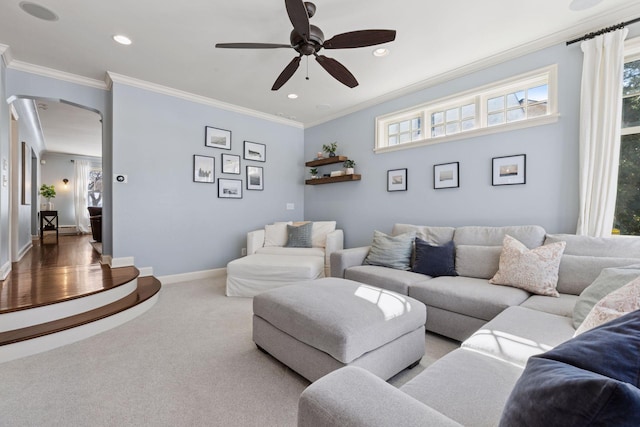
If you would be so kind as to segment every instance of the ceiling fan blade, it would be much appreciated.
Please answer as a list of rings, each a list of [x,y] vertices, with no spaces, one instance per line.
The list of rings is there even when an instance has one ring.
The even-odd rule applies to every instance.
[[[395,40],[396,34],[396,30],[358,30],[360,31],[355,31],[339,34],[324,42],[323,47],[326,49],[356,48],[377,45]]]
[[[271,90],[276,91],[284,85],[293,75],[299,66],[301,59],[301,55],[293,59],[285,68],[278,77],[273,85]]]
[[[331,75],[336,79],[347,86],[351,88],[355,88],[359,84],[354,76],[340,63],[336,60],[332,58],[327,57],[323,55],[316,55],[316,61]]]
[[[282,44],[260,43],[218,43],[214,46],[217,48],[228,48],[251,49],[263,49],[284,48],[291,48],[290,44]]]
[[[308,41],[310,32],[309,16],[303,0],[285,0],[286,9],[290,20],[296,32],[306,41]]]

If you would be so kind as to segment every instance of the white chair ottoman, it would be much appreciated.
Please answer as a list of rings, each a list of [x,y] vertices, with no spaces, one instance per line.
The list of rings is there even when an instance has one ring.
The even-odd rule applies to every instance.
[[[264,291],[296,282],[316,279],[324,277],[324,256],[253,254],[248,256],[234,260],[228,263],[227,268],[226,296],[252,297]]]
[[[406,368],[415,366],[425,354],[425,336],[426,306],[421,302],[407,296],[353,281],[337,278],[323,278],[312,282],[300,283],[268,291],[254,297],[253,304],[253,339],[259,349],[271,355],[310,381],[314,381],[332,371],[347,365],[359,366],[386,380]]]

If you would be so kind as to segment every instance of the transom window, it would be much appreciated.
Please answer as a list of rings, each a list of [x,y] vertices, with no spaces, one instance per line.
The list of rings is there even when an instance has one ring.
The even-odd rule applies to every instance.
[[[521,127],[547,123],[557,119],[556,96],[556,84],[557,66],[552,66],[446,98],[376,118],[376,152],[380,152],[429,144],[480,134],[497,132]],[[422,129],[426,122],[428,128]]]

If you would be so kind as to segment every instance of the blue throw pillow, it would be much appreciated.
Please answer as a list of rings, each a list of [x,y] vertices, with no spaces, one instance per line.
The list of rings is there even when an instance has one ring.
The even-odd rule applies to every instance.
[[[455,267],[455,246],[453,240],[441,246],[433,245],[421,239],[416,237],[415,241],[416,255],[413,270],[415,272],[435,277],[444,276],[458,276]]]
[[[632,426],[640,426],[640,335],[640,309],[586,332],[545,353],[530,358],[522,375],[516,384],[507,402],[499,426],[547,426],[551,425]]]
[[[313,223],[309,222],[299,226],[287,225],[287,231],[288,239],[285,247],[312,248],[312,229]]]
[[[376,230],[374,233],[374,238],[368,254],[364,261],[364,264],[380,266],[403,270],[410,270],[410,263],[413,246],[413,241],[416,233],[412,232],[405,233],[395,236],[391,236]]]

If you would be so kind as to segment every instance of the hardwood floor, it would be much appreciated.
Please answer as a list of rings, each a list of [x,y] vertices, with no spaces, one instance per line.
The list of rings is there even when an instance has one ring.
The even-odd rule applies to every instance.
[[[158,293],[162,284],[153,276],[138,278],[139,272],[135,267],[112,268],[100,264],[100,255],[91,244],[91,235],[73,236],[59,236],[58,243],[46,239],[42,242],[34,239],[32,249],[18,262],[12,264],[12,270],[6,280],[0,282],[0,316],[15,313],[81,298],[107,291],[132,282],[137,279],[137,287],[135,291],[116,301],[82,313],[71,315],[31,326],[0,332],[0,347],[11,344],[59,332],[109,317],[134,307],[148,300]]]

